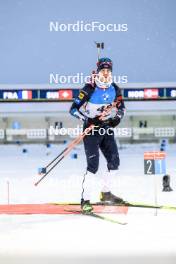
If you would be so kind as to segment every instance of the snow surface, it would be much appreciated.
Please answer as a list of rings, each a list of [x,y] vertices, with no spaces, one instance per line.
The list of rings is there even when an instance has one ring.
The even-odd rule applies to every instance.
[[[134,208],[130,208],[128,215],[114,215],[110,217],[129,222],[127,226],[122,226],[86,216],[78,215],[0,215],[0,263],[4,264],[9,263],[17,264],[24,263],[64,263],[113,263],[131,264],[146,263],[176,263],[176,211]],[[70,202],[79,202],[81,194],[81,184],[82,176],[85,171],[86,163],[82,144],[71,153],[78,153],[78,159],[73,159],[70,154],[61,164],[35,188],[34,183],[40,178],[37,174],[37,168],[42,167],[55,157],[66,145],[52,145],[50,149],[43,145],[16,146],[8,145],[2,145],[0,149],[0,204],[8,204],[7,189],[9,182],[10,198],[10,203],[27,203]],[[176,178],[175,145],[168,145],[167,150],[167,171],[171,176],[171,186],[175,191],[168,193],[162,191],[162,175],[144,175],[143,168],[143,151],[159,150],[159,144],[142,144],[140,145],[123,145],[119,150],[121,161],[121,165],[114,182],[113,192],[129,201],[150,203],[154,204],[155,200],[154,189],[157,182],[157,204],[167,204],[176,206]],[[94,200],[98,199],[100,188],[101,175],[106,168],[105,159],[101,157],[99,172],[95,175]],[[22,153],[23,148],[27,149],[28,153]]]

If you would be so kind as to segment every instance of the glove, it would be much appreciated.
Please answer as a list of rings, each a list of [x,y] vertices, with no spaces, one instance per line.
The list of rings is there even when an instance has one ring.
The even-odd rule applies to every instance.
[[[100,120],[99,121],[99,116],[98,116],[94,118],[86,118],[85,121],[86,126],[89,126],[93,124],[94,125],[100,127],[104,124],[104,121]]]
[[[119,125],[119,124],[121,120],[122,119],[118,116],[117,116],[113,118],[109,118],[108,120],[104,121],[104,125],[110,126],[110,127],[114,128]]]
[[[120,124],[122,117],[123,119],[124,113],[124,111],[120,109],[119,109],[115,117],[111,118],[110,117],[107,121],[107,125],[108,125],[113,128],[114,128],[119,125],[119,122]]]

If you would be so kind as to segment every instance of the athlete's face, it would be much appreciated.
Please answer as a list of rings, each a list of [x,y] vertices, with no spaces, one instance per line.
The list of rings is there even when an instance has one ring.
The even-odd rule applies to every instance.
[[[99,79],[103,82],[109,82],[109,81],[112,77],[112,73],[110,69],[102,69],[99,73]]]

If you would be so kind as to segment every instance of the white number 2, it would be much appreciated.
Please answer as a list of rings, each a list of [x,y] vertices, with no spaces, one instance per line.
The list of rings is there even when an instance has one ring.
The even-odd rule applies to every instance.
[[[152,174],[151,168],[152,166],[152,161],[151,160],[147,160],[147,166],[149,164],[147,172],[147,174]]]

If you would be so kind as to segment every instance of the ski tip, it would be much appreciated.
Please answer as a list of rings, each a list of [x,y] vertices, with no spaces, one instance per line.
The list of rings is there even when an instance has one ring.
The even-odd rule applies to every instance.
[[[111,222],[111,223],[120,224],[120,225],[126,225],[129,224],[127,222],[122,222],[114,219],[108,218],[107,221]],[[106,219],[105,220],[106,220]]]

